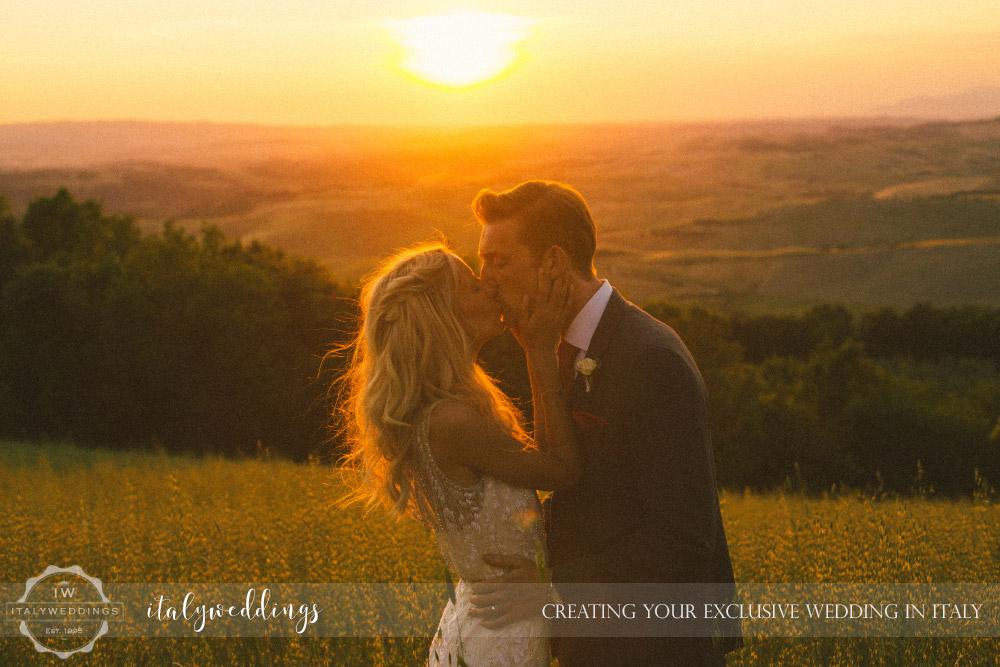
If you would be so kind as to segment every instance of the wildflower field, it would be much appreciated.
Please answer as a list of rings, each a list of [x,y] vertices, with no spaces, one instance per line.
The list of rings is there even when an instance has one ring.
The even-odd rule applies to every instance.
[[[328,465],[300,465],[268,458],[241,460],[85,449],[67,445],[0,442],[0,582],[21,585],[50,565],[77,565],[106,582],[440,582],[446,571],[432,536],[418,524],[334,507],[341,490]],[[959,501],[927,497],[875,499],[855,493],[835,492],[816,498],[793,493],[764,495],[724,491],[723,514],[737,578],[739,582],[868,582],[923,583],[1000,581],[1000,508],[990,493]],[[72,655],[68,660],[77,665],[421,665],[430,639],[227,638],[104,638],[99,639],[92,653]],[[742,652],[730,656],[729,665],[999,665],[1000,638],[946,639],[749,639]],[[50,654],[37,655],[28,639],[8,636],[0,640],[0,665],[67,664]],[[441,609],[427,609],[428,619],[435,620]]]

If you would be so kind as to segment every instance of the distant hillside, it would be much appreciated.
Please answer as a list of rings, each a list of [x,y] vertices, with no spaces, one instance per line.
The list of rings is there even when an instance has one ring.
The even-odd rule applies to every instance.
[[[919,181],[895,185],[875,193],[874,198],[879,199],[910,199],[932,197],[948,197],[952,198],[974,196],[1000,196],[1000,176],[985,176],[952,177]]]
[[[893,105],[880,108],[877,112],[889,115],[929,119],[952,120],[967,120],[1000,116],[1000,87],[978,87],[947,95],[937,96],[924,96],[907,99]]]
[[[650,234],[658,239],[657,245],[666,245],[690,255],[720,251],[736,251],[759,252],[802,249],[848,253],[860,253],[872,250],[936,245],[958,245],[971,242],[1000,241],[1000,202],[987,199],[914,199],[902,201],[862,198],[850,200],[832,200],[815,204],[784,207],[746,218],[723,220],[700,220],[688,225],[651,229]]]
[[[587,197],[598,221],[601,251],[598,267],[636,300],[655,297],[694,298],[727,308],[793,308],[822,299],[907,306],[915,301],[997,303],[987,282],[996,247],[976,239],[1000,236],[989,228],[992,212],[976,222],[975,211],[987,211],[1000,175],[1000,120],[920,123],[882,118],[687,124],[462,128],[298,128],[130,122],[0,125],[0,192],[20,214],[30,201],[66,185],[78,199],[99,198],[107,211],[133,214],[147,230],[170,218],[195,229],[202,221],[217,224],[230,236],[267,241],[292,251],[318,257],[345,279],[357,279],[393,248],[437,236],[446,236],[463,255],[474,255],[479,230],[468,205],[482,187],[505,188],[532,177],[571,182]]]
[[[200,166],[229,166],[267,159],[280,154],[313,155],[327,146],[337,144],[360,148],[371,140],[365,130],[350,128],[280,127],[207,123],[166,123],[142,121],[95,121],[91,122],[53,122],[0,124],[0,168],[37,169],[100,167],[118,163],[151,162]]]
[[[334,126],[323,127],[136,121],[47,122],[0,124],[0,169],[20,170],[101,167],[116,163],[145,162],[230,167],[274,160],[298,160],[306,162],[328,159],[331,154],[365,156],[401,151],[411,153],[462,148],[474,154],[484,147],[502,154],[521,153],[517,144],[573,146],[583,136],[609,148],[608,142],[651,139],[655,144],[698,137],[721,139],[763,133],[767,135],[822,132],[831,127],[907,126],[915,121],[881,118],[877,120],[849,119],[636,125],[469,127],[447,128]]]
[[[858,305],[878,304],[904,306],[919,302],[954,305],[971,303],[1000,306],[1000,301],[1000,201],[973,198],[890,201],[868,199],[827,201],[817,204],[785,207],[743,219],[701,220],[687,225],[651,229],[650,247],[670,249],[616,254],[606,260],[625,281],[640,281],[641,290],[650,290],[649,277],[655,276],[673,298],[692,299],[726,309],[756,311],[802,306],[822,300]]]

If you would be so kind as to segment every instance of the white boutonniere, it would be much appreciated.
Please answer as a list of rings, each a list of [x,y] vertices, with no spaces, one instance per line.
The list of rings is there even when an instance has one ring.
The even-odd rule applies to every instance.
[[[586,392],[590,392],[592,388],[592,381],[591,374],[598,368],[600,364],[599,360],[587,357],[586,357],[575,362],[574,367],[577,372],[584,376],[585,380],[585,388]]]

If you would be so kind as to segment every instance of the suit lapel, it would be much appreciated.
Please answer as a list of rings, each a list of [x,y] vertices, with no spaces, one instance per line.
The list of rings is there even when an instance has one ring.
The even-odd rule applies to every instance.
[[[585,355],[586,358],[596,359],[600,363],[605,351],[621,329],[621,320],[627,309],[627,303],[617,290],[613,290],[607,305],[595,331]],[[575,407],[582,402],[590,402],[583,399],[593,398],[593,392],[586,392],[586,380],[577,372],[570,395],[570,407]],[[601,371],[599,367],[592,377],[592,386],[594,391],[599,387]]]
[[[600,361],[621,330],[628,307],[628,302],[614,289],[592,338],[585,356]],[[586,392],[586,381],[578,372],[572,387],[568,403],[571,411],[581,410],[599,416],[600,409],[599,404],[607,389],[602,381],[602,370],[598,367],[592,377],[592,392]],[[563,498],[572,497],[567,491],[557,491],[548,498],[542,507],[546,523],[546,529],[553,535],[552,517],[553,509]],[[587,431],[574,414],[581,446],[585,446],[588,440]]]

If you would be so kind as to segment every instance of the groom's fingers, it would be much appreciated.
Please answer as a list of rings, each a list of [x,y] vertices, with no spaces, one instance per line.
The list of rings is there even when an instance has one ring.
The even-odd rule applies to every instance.
[[[473,596],[471,601],[473,605],[469,612],[470,616],[481,619],[481,624],[488,628],[500,628],[512,622],[524,619],[538,614],[542,606],[547,599],[533,592],[520,590],[513,597],[497,595],[481,597]]]
[[[516,595],[504,594],[501,590],[487,595],[478,595],[474,594],[470,597],[471,607],[469,615],[481,619],[484,626],[491,627],[499,627],[494,624],[510,614],[512,609],[517,605],[518,600]]]
[[[521,597],[524,591],[510,584],[538,583],[537,569],[534,562],[524,557],[494,554],[486,554],[481,558],[489,565],[507,570],[504,574],[479,582],[473,583],[470,600],[474,607],[485,609],[507,605]]]
[[[470,598],[472,605],[476,607],[486,608],[503,602],[511,597],[507,592],[510,587],[506,584],[490,584],[479,590],[473,589]]]
[[[507,570],[534,568],[535,564],[534,562],[522,556],[499,554],[483,554],[482,560],[489,565]],[[487,581],[498,581],[503,579],[504,574],[499,577],[486,580]]]
[[[474,607],[470,610],[470,615],[481,619],[481,625],[486,628],[493,629],[501,628],[518,621],[537,616],[545,604],[550,601],[547,593],[541,586],[529,591],[522,591],[514,599],[501,601],[496,604],[482,608]]]
[[[517,587],[506,584],[489,584],[485,590],[473,591],[470,597],[470,601],[473,607],[482,610],[494,610],[498,607],[504,606],[517,599],[518,595]]]
[[[470,609],[470,615],[480,618],[492,620],[504,614],[515,601],[500,597],[495,597],[478,598],[473,597],[470,601],[472,605]]]
[[[481,624],[484,628],[491,629],[499,629],[519,620],[529,617],[524,615],[516,609],[512,609],[492,619],[484,619]]]
[[[485,627],[501,627],[514,620],[525,617],[523,608],[525,604],[532,605],[537,592],[522,585],[528,583],[538,584],[539,576],[535,563],[525,557],[488,554],[483,556],[483,561],[492,566],[509,570],[505,574],[483,581],[472,584],[470,601],[473,607],[470,614],[482,619]]]

